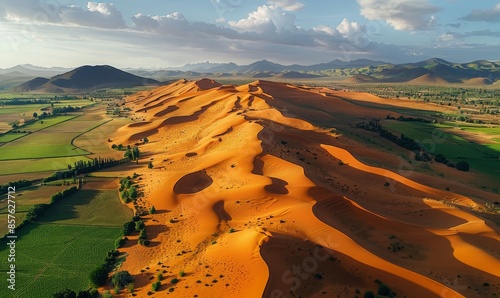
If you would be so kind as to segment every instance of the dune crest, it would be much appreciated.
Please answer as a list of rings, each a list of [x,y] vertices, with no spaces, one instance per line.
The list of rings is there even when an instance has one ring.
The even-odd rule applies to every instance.
[[[138,297],[145,297],[151,287],[149,278],[159,270],[171,278],[183,270],[186,274],[174,285],[167,285],[180,297],[318,297],[355,297],[357,291],[377,290],[376,280],[384,281],[399,297],[470,297],[478,287],[483,294],[490,294],[500,287],[498,251],[495,246],[500,239],[498,227],[468,211],[478,206],[474,198],[434,188],[391,171],[363,164],[347,150],[360,145],[336,132],[335,128],[348,125],[360,117],[384,117],[391,111],[356,105],[352,98],[360,97],[381,100],[371,95],[346,93],[329,90],[260,80],[240,86],[222,85],[212,80],[205,79],[195,82],[180,80],[166,86],[129,96],[125,102],[136,122],[119,130],[112,139],[124,145],[136,143],[147,137],[150,142],[140,144],[142,157],[135,171],[141,175],[140,187],[144,195],[139,204],[147,210],[153,204],[159,213],[144,216],[152,246],[129,245],[122,250],[129,255],[122,266],[141,281],[136,287]],[[151,161],[153,169],[145,167]],[[485,281],[492,286],[483,288]],[[456,283],[458,273],[461,281]]]

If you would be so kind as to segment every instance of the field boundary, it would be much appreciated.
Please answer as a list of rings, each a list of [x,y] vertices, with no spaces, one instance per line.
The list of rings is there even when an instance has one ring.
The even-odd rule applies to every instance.
[[[95,154],[94,153],[80,147],[75,145],[74,142],[77,138],[103,125],[112,121],[114,120],[112,119],[110,119],[97,125],[96,126],[89,129],[88,130],[81,133],[76,136],[71,140],[70,144],[76,148],[89,152],[89,153],[85,155]]]

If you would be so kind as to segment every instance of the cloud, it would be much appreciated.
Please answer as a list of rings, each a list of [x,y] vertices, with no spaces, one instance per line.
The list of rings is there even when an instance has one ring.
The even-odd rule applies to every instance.
[[[88,2],[86,10],[76,6],[59,6],[46,3],[39,0],[0,0],[0,6],[3,6],[0,17],[3,17],[4,21],[39,23],[50,23],[66,25],[112,29],[126,28],[125,22],[120,11],[112,4],[92,2]]]
[[[285,31],[293,32],[299,30],[295,24],[296,17],[294,15],[287,13],[280,7],[273,5],[268,6],[264,5],[258,7],[256,11],[250,13],[246,19],[242,19],[238,21],[230,21],[229,25],[234,28],[243,32],[253,32],[261,34],[268,33],[279,33]]]
[[[500,23],[500,4],[497,4],[497,5],[490,9],[482,10],[478,9],[471,12],[466,16],[462,18],[463,20],[472,21],[478,21],[494,23]]]
[[[126,28],[126,25],[122,15],[113,4],[100,3],[92,2],[88,2],[86,11],[76,6],[62,8],[59,15],[63,23],[87,27],[94,27],[112,29]]]
[[[447,32],[441,35],[439,38],[440,41],[453,41],[459,39],[463,40],[464,39],[471,37],[493,37],[500,38],[500,31],[494,31],[487,29],[483,30],[478,30],[467,32]]]
[[[361,14],[369,20],[384,20],[396,30],[426,30],[432,28],[435,24],[435,18],[431,15],[441,9],[428,3],[428,0],[357,0],[357,1],[361,7]]]
[[[296,11],[301,10],[304,6],[305,5],[296,0],[268,0],[267,3],[281,8],[286,11]]]

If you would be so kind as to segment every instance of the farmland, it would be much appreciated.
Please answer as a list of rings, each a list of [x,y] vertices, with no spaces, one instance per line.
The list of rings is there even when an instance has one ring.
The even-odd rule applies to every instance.
[[[497,179],[500,166],[500,142],[493,137],[488,144],[482,144],[468,140],[458,134],[459,131],[457,123],[444,123],[440,124],[436,123],[406,122],[388,120],[382,121],[382,126],[394,132],[404,135],[413,139],[422,145],[429,153],[436,154],[442,154],[447,158],[453,162],[457,162],[461,160],[466,160],[470,165],[472,170],[478,171],[486,175],[492,179]],[[494,136],[498,134],[499,127],[491,127],[475,125],[464,125],[463,130]]]
[[[68,198],[64,199],[46,212],[39,221],[26,226],[17,233],[18,239],[16,246],[17,253],[16,257],[17,279],[18,288],[14,297],[33,297],[28,294],[36,293],[41,297],[49,297],[55,292],[65,288],[69,288],[77,291],[89,288],[88,274],[96,267],[102,263],[107,251],[114,249],[114,242],[121,234],[123,223],[131,219],[132,213],[126,206],[120,204],[116,190],[96,190],[86,189],[80,191]],[[4,280],[0,289],[0,296],[5,297],[7,289]],[[0,254],[1,258],[6,259],[8,252],[4,249]],[[113,216],[109,216],[109,210],[113,209]]]

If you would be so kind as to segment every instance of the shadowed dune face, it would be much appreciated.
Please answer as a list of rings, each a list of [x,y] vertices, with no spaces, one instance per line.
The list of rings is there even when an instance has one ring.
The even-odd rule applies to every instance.
[[[130,245],[123,249],[128,256],[122,267],[144,282],[136,287],[138,297],[145,297],[151,287],[147,277],[164,270],[174,277],[181,269],[186,273],[173,288],[179,297],[360,297],[368,290],[377,293],[377,280],[387,284],[398,297],[489,297],[500,290],[500,264],[497,244],[500,239],[498,227],[470,210],[478,206],[474,198],[431,187],[405,172],[367,165],[360,160],[367,156],[398,166],[401,162],[399,156],[373,150],[342,135],[339,130],[356,124],[360,118],[385,117],[390,111],[380,98],[367,94],[350,94],[351,98],[329,89],[260,81],[234,87],[206,79],[195,82],[182,80],[126,98],[127,106],[140,121],[121,129],[113,139],[123,144],[133,144],[137,138],[147,136],[150,141],[140,146],[143,156],[138,167],[133,170],[141,175],[140,187],[144,194],[137,204],[146,211],[153,204],[159,213],[144,217],[148,229],[154,232],[153,247]],[[373,108],[355,104],[360,99],[374,104]],[[153,170],[145,167],[150,160],[154,165]]]
[[[191,173],[184,176],[177,181],[173,187],[174,193],[179,194],[191,194],[199,192],[204,189],[210,186],[213,182],[212,178],[207,175],[206,171],[196,171],[198,172]]]

